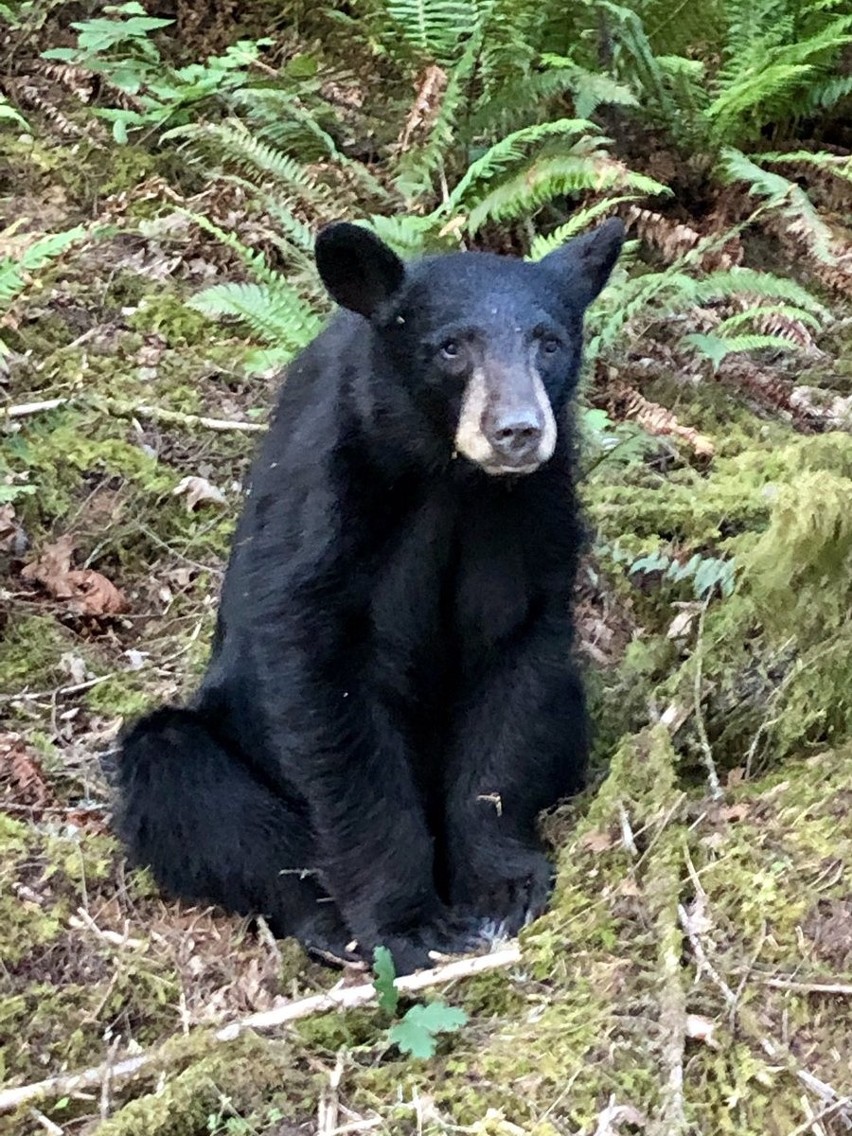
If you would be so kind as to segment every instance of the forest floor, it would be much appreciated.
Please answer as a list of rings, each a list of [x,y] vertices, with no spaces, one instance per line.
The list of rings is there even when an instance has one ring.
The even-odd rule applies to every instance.
[[[205,211],[205,190],[188,202],[169,180],[168,165],[135,148],[104,150],[54,124],[41,137],[10,140],[0,164],[0,256],[19,238],[103,219],[113,230],[56,262],[5,321],[13,354],[0,380],[8,414],[0,419],[5,498],[0,510],[0,1073],[6,1088],[102,1066],[87,1086],[54,1086],[0,1119],[0,1133],[136,1134],[475,1133],[484,1136],[613,1136],[618,1133],[798,1136],[852,1132],[852,633],[850,629],[852,440],[845,430],[807,432],[722,384],[645,370],[642,391],[712,441],[712,458],[666,444],[629,463],[589,462],[583,492],[599,542],[584,571],[578,613],[598,729],[596,782],[589,791],[546,822],[560,865],[553,910],[523,934],[519,963],[443,987],[440,996],[469,1017],[429,1061],[402,1055],[388,1039],[389,1016],[375,1007],[328,1013],[228,1042],[214,1037],[222,1025],[333,986],[341,977],[234,918],[165,901],[142,873],[127,873],[109,827],[109,755],[121,723],[147,705],[189,692],[204,665],[240,484],[276,384],[245,377],[234,363],[246,344],[182,303],[197,286],[235,271],[228,254],[179,210]],[[778,363],[780,384],[808,383],[841,400],[852,394],[849,326],[840,321],[804,376]],[[687,551],[713,571],[728,558],[737,562],[737,590],[698,599],[664,571]],[[612,568],[663,547],[670,559],[631,573]],[[118,1063],[142,1051],[156,1054],[135,1076],[110,1075]]]

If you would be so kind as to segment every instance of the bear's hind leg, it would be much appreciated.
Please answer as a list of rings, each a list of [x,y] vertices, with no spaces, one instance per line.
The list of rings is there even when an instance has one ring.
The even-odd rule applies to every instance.
[[[276,937],[295,936],[310,948],[342,958],[349,937],[336,908],[312,873],[313,843],[308,819],[294,803],[275,794],[210,733],[202,716],[195,711],[165,707],[141,719],[123,738],[117,764],[118,799],[114,824],[134,864],[150,867],[158,884],[171,895],[191,902],[212,902],[238,915],[264,915]]]

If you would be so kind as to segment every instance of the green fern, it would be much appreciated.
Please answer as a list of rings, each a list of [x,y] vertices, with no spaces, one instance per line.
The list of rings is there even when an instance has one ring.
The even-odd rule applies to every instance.
[[[231,282],[213,285],[187,300],[188,306],[210,317],[229,317],[239,319],[260,340],[274,347],[282,357],[289,357],[305,347],[318,333],[322,325],[322,319],[306,305],[296,291],[277,278],[274,283],[241,283]],[[267,354],[263,361],[267,366],[270,358]]]
[[[812,167],[852,183],[852,157],[842,156],[820,151],[810,151],[798,150],[785,153],[765,152],[753,156],[754,160],[762,164],[799,164]],[[852,80],[850,80],[850,90],[852,90]]]
[[[799,322],[813,330],[819,330],[824,322],[814,313],[794,305],[779,303],[761,303],[749,307],[742,311],[734,313],[723,320],[716,326],[716,334],[725,337],[730,332],[766,319],[776,317],[786,320]]]
[[[524,158],[532,145],[555,138],[584,138],[596,129],[593,124],[584,119],[558,119],[551,122],[529,126],[511,133],[494,144],[480,157],[473,161],[463,176],[456,184],[446,201],[443,211],[452,213],[461,208],[472,194],[481,188],[481,183],[491,181]]]
[[[402,156],[397,165],[394,178],[395,188],[407,202],[412,203],[432,193],[435,177],[443,174],[458,145],[458,120],[469,107],[469,85],[475,73],[480,41],[479,33],[473,35],[460,59],[448,72],[448,78],[438,114],[426,140],[420,145]]]
[[[611,214],[616,205],[637,199],[636,193],[606,198],[591,205],[578,209],[568,221],[559,226],[547,236],[539,234],[533,239],[529,257],[531,261],[538,261],[561,246],[573,237],[582,232],[601,216]]]
[[[78,226],[69,230],[45,236],[35,241],[27,247],[17,256],[8,255],[0,258],[0,305],[7,306],[25,289],[27,275],[38,271],[60,256],[70,247],[90,235],[89,230],[84,226]]]
[[[75,244],[109,232],[106,228],[94,229],[81,225],[71,229],[41,237],[24,248],[16,255],[7,255],[0,257],[0,317],[26,289],[30,276],[47,267]],[[0,358],[8,353],[8,347],[0,336]]]
[[[719,335],[691,333],[684,336],[680,342],[693,346],[697,352],[710,360],[715,371],[728,355],[734,353],[748,353],[760,350],[791,351],[796,350],[796,345],[783,337],[771,335],[749,334],[728,337]]]
[[[558,197],[590,191],[598,193],[610,190],[634,189],[646,195],[668,194],[667,187],[647,176],[634,172],[602,150],[590,148],[597,140],[584,138],[566,153],[538,156],[487,194],[471,209],[468,221],[468,231],[475,234],[487,221],[500,222],[533,215],[541,205]]]
[[[234,118],[221,123],[201,123],[175,129],[164,136],[164,140],[182,139],[192,149],[200,150],[206,160],[212,153],[223,167],[236,170],[254,184],[263,183],[270,179],[306,204],[320,207],[329,200],[329,190],[318,183],[314,175],[299,161],[253,135],[245,124]]]
[[[458,55],[459,43],[481,26],[490,5],[462,0],[387,0],[385,7],[387,14],[393,22],[398,32],[417,55],[441,63],[447,63]]]
[[[832,234],[801,187],[778,174],[765,170],[738,150],[727,148],[721,154],[719,169],[725,179],[729,181],[739,180],[748,183],[748,193],[767,199],[767,208],[779,213],[807,239],[809,249],[817,259],[827,264],[836,264],[836,258],[831,249]]]

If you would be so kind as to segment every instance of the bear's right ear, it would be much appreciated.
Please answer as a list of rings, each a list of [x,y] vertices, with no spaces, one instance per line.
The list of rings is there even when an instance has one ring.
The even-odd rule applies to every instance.
[[[395,294],[401,286],[405,276],[405,267],[400,258],[374,234],[365,228],[347,222],[338,222],[323,228],[318,235],[315,246],[315,258],[319,274],[328,292],[339,305],[370,318],[381,304]]]

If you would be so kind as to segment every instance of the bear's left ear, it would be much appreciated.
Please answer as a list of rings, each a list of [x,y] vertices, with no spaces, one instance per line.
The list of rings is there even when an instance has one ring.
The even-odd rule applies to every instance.
[[[623,244],[625,232],[623,223],[618,217],[612,217],[592,231],[572,240],[562,247],[544,257],[539,263],[549,272],[558,276],[562,290],[568,294],[571,300],[584,308],[593,301],[604,287],[618,258]]]
[[[329,293],[338,304],[368,318],[401,287],[405,276],[405,265],[394,252],[369,230],[351,223],[339,222],[323,228],[318,235],[315,246],[315,258],[320,277]]]

